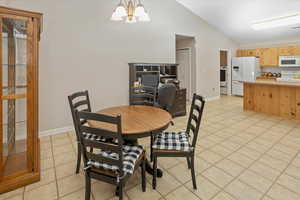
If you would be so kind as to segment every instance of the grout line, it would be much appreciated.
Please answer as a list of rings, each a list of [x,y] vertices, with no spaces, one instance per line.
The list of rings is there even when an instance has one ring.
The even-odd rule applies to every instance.
[[[279,179],[285,172],[287,168],[288,168],[298,155],[300,155],[299,151],[288,164],[285,168],[277,177],[272,184],[264,194],[262,198],[260,199],[263,199],[268,193],[275,184],[278,184],[276,183]],[[291,192],[295,194],[299,195],[299,193],[297,193],[284,186],[280,184],[278,185],[280,185],[287,189]]]
[[[59,196],[58,181],[56,173],[55,159],[54,158],[53,145],[52,136],[50,136],[51,151],[52,153],[53,167],[55,179],[57,194],[57,199],[59,199],[60,195]]]

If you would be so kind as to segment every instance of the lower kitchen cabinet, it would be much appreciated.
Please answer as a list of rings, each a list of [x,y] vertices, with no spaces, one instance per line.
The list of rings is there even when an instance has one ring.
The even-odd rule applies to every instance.
[[[257,112],[275,116],[279,116],[288,119],[295,119],[300,120],[300,86],[291,86],[278,84],[270,84],[248,83],[244,83],[244,110],[254,111]]]

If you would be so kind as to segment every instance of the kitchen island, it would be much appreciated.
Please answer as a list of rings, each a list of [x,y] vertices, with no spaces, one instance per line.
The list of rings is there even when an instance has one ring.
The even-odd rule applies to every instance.
[[[258,80],[251,82],[244,82],[244,110],[253,111],[270,115],[282,117],[288,119],[293,119],[300,120],[300,82],[280,82],[273,80]]]

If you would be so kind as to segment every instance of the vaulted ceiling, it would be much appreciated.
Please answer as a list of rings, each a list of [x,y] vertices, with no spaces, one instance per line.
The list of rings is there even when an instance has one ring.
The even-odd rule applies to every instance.
[[[287,15],[295,13],[300,13],[300,0],[228,0],[176,0],[197,15],[235,41],[242,44],[260,43],[274,41],[286,41],[296,39],[300,40],[300,29],[293,29],[297,26],[288,27],[274,28],[272,29],[255,31],[251,27],[252,22],[269,18]]]

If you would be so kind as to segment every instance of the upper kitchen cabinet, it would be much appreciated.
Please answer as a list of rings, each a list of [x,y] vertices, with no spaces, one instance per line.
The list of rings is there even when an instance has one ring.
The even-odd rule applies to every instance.
[[[220,51],[220,65],[221,67],[225,67],[228,66],[227,51]]]
[[[278,55],[281,56],[291,56],[295,54],[295,48],[297,47],[293,46],[287,46],[285,47],[278,47]]]
[[[240,50],[237,50],[237,57],[247,57],[256,56],[256,49],[244,49]]]
[[[260,63],[261,67],[276,66],[278,66],[278,49],[276,48],[262,48],[260,49],[258,54],[260,58]]]
[[[248,49],[247,52],[247,56],[252,57],[252,56],[256,56],[256,49]]]
[[[294,55],[299,56],[300,56],[300,46],[295,46],[294,49],[294,53],[293,51]]]

